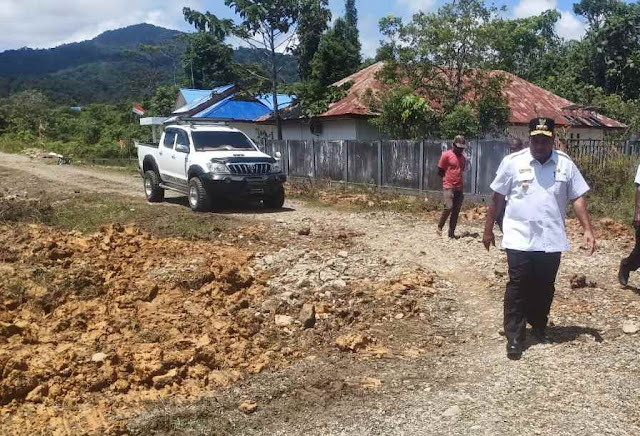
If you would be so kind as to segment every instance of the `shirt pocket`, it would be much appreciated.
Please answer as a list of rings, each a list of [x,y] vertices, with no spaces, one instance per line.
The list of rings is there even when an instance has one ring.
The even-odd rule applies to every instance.
[[[553,186],[553,194],[558,195],[567,192],[568,183],[569,179],[566,173],[556,172],[555,175],[555,182]]]
[[[517,173],[515,179],[515,184],[512,195],[516,198],[522,198],[529,194],[531,191],[534,178],[534,174],[532,170],[528,171],[522,171]]]

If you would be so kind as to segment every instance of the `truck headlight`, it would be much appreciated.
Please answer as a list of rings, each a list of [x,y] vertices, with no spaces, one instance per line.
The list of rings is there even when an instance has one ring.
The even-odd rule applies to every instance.
[[[222,163],[208,162],[207,165],[209,172],[217,174],[230,174],[230,172],[226,165]]]
[[[282,163],[281,161],[277,161],[271,165],[271,172],[274,173],[278,173],[282,172]]]

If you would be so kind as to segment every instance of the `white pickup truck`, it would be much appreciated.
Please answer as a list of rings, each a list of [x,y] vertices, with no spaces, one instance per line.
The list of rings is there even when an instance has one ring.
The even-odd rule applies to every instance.
[[[222,125],[186,122],[181,124],[169,125],[165,127],[159,144],[137,144],[138,162],[139,171],[144,179],[144,190],[148,202],[160,202],[164,200],[165,189],[173,190],[187,195],[190,207],[195,211],[203,211],[220,208],[225,199],[246,197],[260,199],[266,208],[280,208],[284,205],[285,195],[283,184],[286,180],[279,153],[273,158],[261,152],[251,140],[242,131]]]

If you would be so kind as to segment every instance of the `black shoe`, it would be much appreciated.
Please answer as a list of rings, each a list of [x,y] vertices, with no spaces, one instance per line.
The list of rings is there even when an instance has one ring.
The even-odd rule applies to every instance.
[[[551,343],[551,339],[547,336],[545,328],[535,327],[533,327],[532,332],[538,343],[543,344],[547,344]]]
[[[522,341],[518,339],[508,339],[506,347],[507,357],[512,360],[517,360],[521,358],[522,354]]]
[[[623,286],[627,286],[629,278],[630,272],[623,260],[622,262],[621,260],[618,276],[619,283]]]

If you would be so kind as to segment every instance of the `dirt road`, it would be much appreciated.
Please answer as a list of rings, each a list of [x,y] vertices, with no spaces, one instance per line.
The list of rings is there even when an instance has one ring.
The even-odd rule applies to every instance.
[[[608,222],[601,223],[599,252],[588,258],[580,248],[580,236],[571,222],[572,250],[564,256],[558,279],[550,332],[554,343],[547,345],[530,344],[522,360],[515,362],[505,359],[501,326],[502,296],[506,275],[506,256],[497,249],[486,254],[480,242],[481,220],[463,218],[459,232],[464,237],[450,241],[435,234],[433,217],[420,217],[387,212],[350,212],[334,208],[311,207],[302,201],[286,201],[287,213],[271,214],[248,212],[228,215],[276,229],[309,228],[312,236],[337,227],[356,233],[355,244],[337,255],[353,268],[369,259],[380,259],[384,268],[424,269],[435,272],[445,283],[431,317],[437,331],[437,346],[412,359],[397,355],[376,359],[333,353],[297,361],[287,368],[255,375],[211,397],[179,406],[155,405],[129,423],[129,431],[136,434],[351,435],[502,435],[525,434],[558,435],[640,435],[640,335],[623,333],[623,322],[640,322],[640,291],[636,288],[621,289],[615,279],[619,259],[630,247],[629,237],[607,232]],[[69,166],[48,166],[21,156],[0,154],[0,165],[63,187],[81,191],[142,197],[142,185],[137,175]],[[266,267],[282,262],[282,275],[313,262],[293,245],[261,260]],[[374,388],[347,390],[333,387],[332,378],[348,379],[362,374],[378,380]],[[388,330],[390,340],[407,321],[393,314],[371,324],[382,338]],[[237,411],[237,403],[252,398],[260,405],[255,413],[247,415]],[[574,274],[584,274],[594,287],[571,289],[570,280]],[[640,283],[640,277],[632,277],[632,283]],[[168,207],[185,207],[174,203]]]

